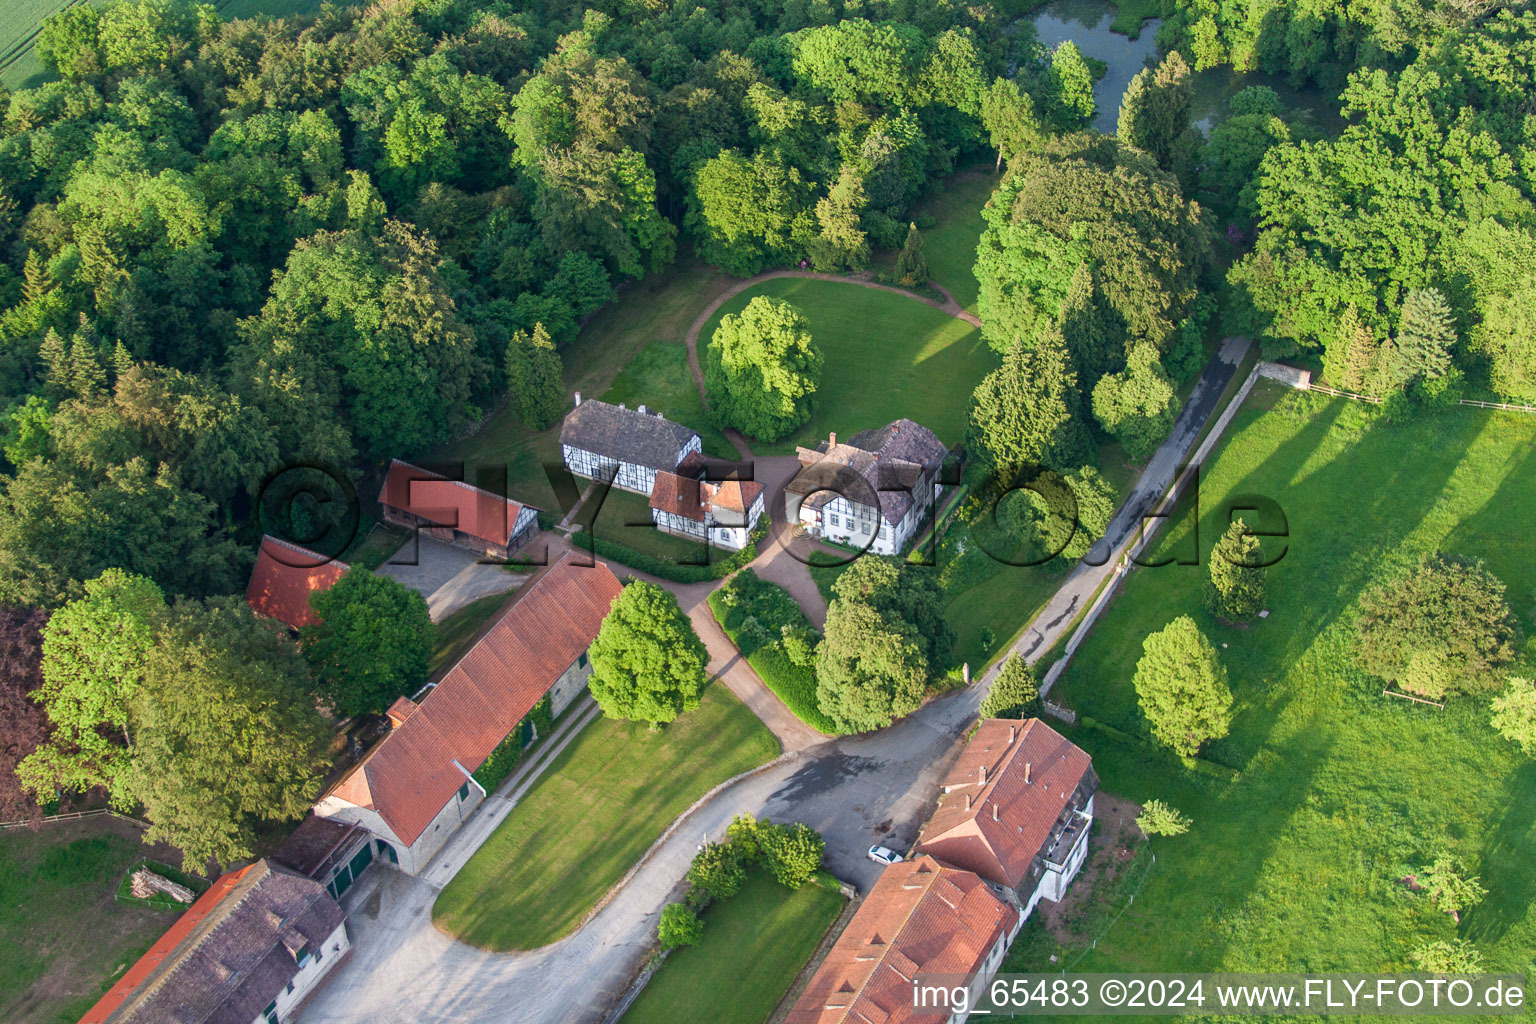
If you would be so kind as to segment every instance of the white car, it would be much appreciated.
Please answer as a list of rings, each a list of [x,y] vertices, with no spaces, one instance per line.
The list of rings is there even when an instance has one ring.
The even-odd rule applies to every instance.
[[[867,856],[871,860],[886,866],[902,862],[904,859],[901,855],[886,847],[878,845],[874,845],[869,848]]]

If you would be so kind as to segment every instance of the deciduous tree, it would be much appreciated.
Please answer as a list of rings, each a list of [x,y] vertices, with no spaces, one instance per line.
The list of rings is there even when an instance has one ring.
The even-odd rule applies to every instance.
[[[1504,738],[1516,743],[1528,754],[1536,757],[1536,686],[1530,679],[1511,677],[1502,693],[1494,698],[1491,703],[1493,728]]]
[[[1433,697],[1488,689],[1496,683],[1496,671],[1513,660],[1521,632],[1506,602],[1504,584],[1477,561],[1453,560],[1437,554],[1425,556],[1414,568],[1396,574],[1362,595],[1356,622],[1355,654],[1360,666],[1373,675],[1417,693]]]
[[[424,684],[435,630],[423,597],[390,577],[354,567],[329,588],[310,594],[309,605],[318,621],[301,629],[301,649],[313,675],[317,691],[342,718],[382,712],[399,696],[414,692]]]
[[[1151,799],[1144,804],[1141,812],[1135,819],[1136,825],[1148,836],[1156,835],[1175,836],[1186,833],[1191,825],[1190,820],[1179,811],[1158,799]]]
[[[145,839],[179,846],[194,865],[213,859],[224,865],[252,854],[255,824],[301,817],[317,796],[332,734],[315,709],[307,667],[281,625],[257,618],[241,598],[179,604],[145,657],[140,685],[130,708],[135,737],[126,791],[143,806],[151,824]]]
[[[672,594],[653,584],[632,580],[614,602],[590,648],[592,671],[588,688],[607,717],[650,722],[654,728],[698,707],[708,658],[705,647]]]
[[[758,295],[741,314],[726,314],[712,336],[706,353],[705,380],[711,403],[711,411],[724,423],[760,440],[775,441],[787,435],[810,419],[824,361],[821,352],[812,341],[808,322],[801,311],[784,301]]]
[[[1144,651],[1135,671],[1134,683],[1141,707],[1155,737],[1186,760],[1192,760],[1206,742],[1226,736],[1230,727],[1232,696],[1227,684],[1227,675],[1213,647],[1189,616],[1179,616],[1163,629],[1148,636],[1143,643]]]

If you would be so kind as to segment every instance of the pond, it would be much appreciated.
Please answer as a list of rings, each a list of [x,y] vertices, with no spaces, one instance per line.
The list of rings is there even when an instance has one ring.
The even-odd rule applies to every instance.
[[[1145,21],[1136,39],[1110,30],[1118,9],[1107,0],[1056,0],[1039,9],[1032,18],[1038,39],[1048,51],[1065,40],[1073,40],[1085,56],[1105,62],[1108,72],[1094,84],[1097,112],[1091,126],[1106,135],[1116,131],[1120,101],[1132,78],[1148,63],[1155,64],[1159,56],[1155,38],[1160,19]],[[1280,77],[1255,73],[1240,73],[1222,66],[1195,74],[1194,120],[1204,135],[1227,114],[1227,106],[1233,94],[1250,85],[1267,85],[1276,92],[1287,109],[1307,110],[1315,124],[1328,128],[1339,125],[1335,104],[1315,88],[1297,89]]]

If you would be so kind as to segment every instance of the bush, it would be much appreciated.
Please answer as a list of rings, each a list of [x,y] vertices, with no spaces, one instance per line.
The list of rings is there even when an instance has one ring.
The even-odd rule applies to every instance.
[[[992,684],[979,709],[980,718],[1019,719],[1036,716],[1042,711],[1036,670],[1024,657],[1016,655],[1009,658]]]
[[[663,948],[668,950],[684,946],[691,946],[696,944],[702,936],[703,922],[691,908],[680,902],[671,902],[664,907],[658,926],[658,938]]]
[[[552,729],[554,719],[549,695],[545,694],[524,720],[520,721],[472,774],[475,781],[489,793],[494,792],[519,764],[527,750]],[[525,722],[531,722],[535,732],[535,739],[526,745],[523,741],[523,727]]]
[[[820,709],[816,701],[815,648],[819,638],[792,597],[784,589],[762,579],[746,568],[709,596],[708,602],[714,617],[766,685],[780,698],[793,714],[821,733],[835,736],[840,730]],[[754,623],[762,632],[750,628]]]
[[[1183,834],[1188,831],[1191,823],[1189,819],[1177,810],[1157,799],[1152,799],[1145,804],[1141,813],[1136,817],[1135,822],[1144,834],[1150,836],[1154,835],[1175,836]]]
[[[692,892],[702,893],[703,902],[729,898],[739,892],[746,877],[746,873],[741,850],[732,843],[712,843],[707,845],[694,857],[686,876]]]
[[[825,841],[817,831],[801,823],[782,825],[760,822],[757,826],[757,836],[764,865],[779,883],[794,890],[807,883],[821,866],[825,851]]]

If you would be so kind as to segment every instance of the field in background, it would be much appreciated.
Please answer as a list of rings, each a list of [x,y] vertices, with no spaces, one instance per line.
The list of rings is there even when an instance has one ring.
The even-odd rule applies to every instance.
[[[1246,628],[1222,626],[1201,609],[1205,565],[1134,570],[1054,693],[1084,715],[1128,735],[1079,726],[1073,737],[1093,755],[1105,790],[1139,801],[1162,797],[1194,819],[1188,835],[1156,842],[1157,863],[1136,899],[1078,970],[1399,970],[1418,942],[1460,935],[1480,947],[1486,970],[1525,971],[1536,942],[1536,763],[1492,731],[1485,695],[1453,697],[1443,711],[1393,699],[1352,663],[1352,619],[1358,596],[1382,572],[1431,551],[1482,559],[1509,587],[1507,599],[1530,632],[1536,545],[1521,513],[1536,501],[1536,417],[1455,409],[1367,429],[1363,406],[1264,384],[1257,389],[1202,475],[1199,510],[1182,508],[1152,555],[1206,556],[1226,522],[1227,506],[1240,495],[1269,496],[1285,511],[1286,556],[1268,572],[1269,617]],[[1180,614],[1191,614],[1218,649],[1235,696],[1233,732],[1204,753],[1224,769],[1194,772],[1140,738],[1146,731],[1131,681],[1144,637]],[[1456,922],[1398,884],[1444,848],[1464,858],[1490,894]],[[1046,969],[1014,958],[1009,970]],[[1273,558],[1281,541],[1266,539],[1264,549]]]

